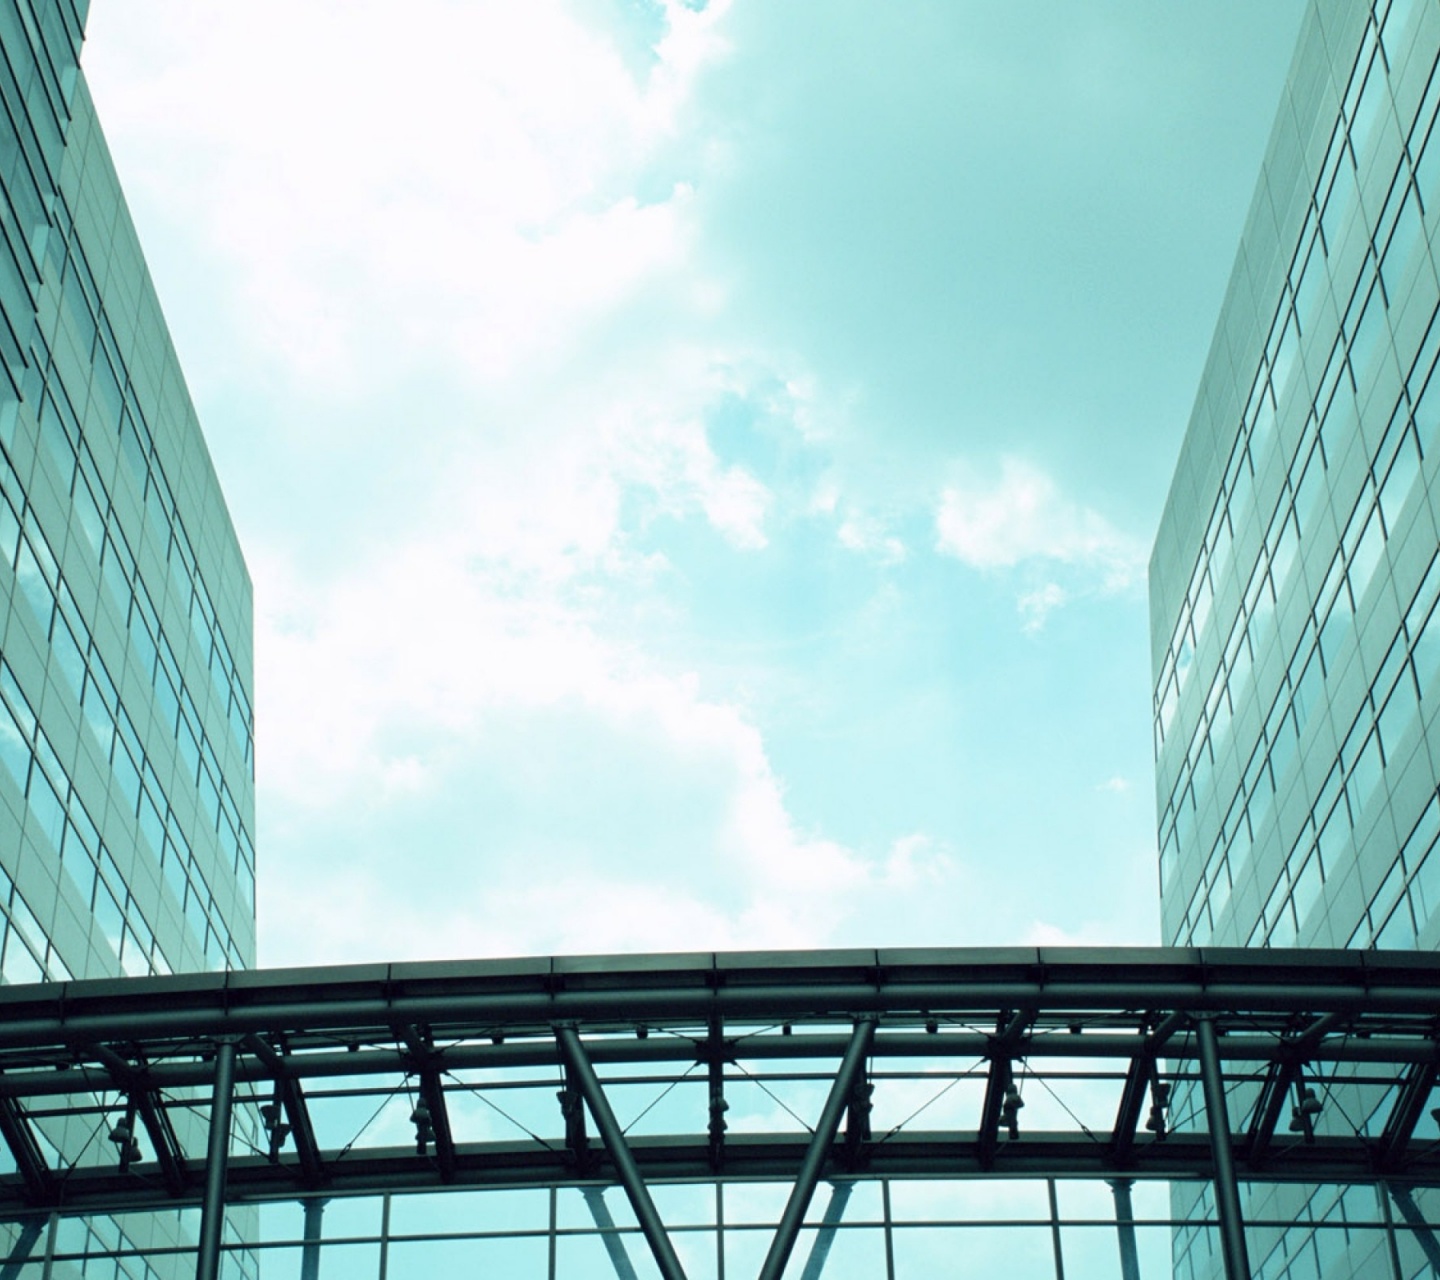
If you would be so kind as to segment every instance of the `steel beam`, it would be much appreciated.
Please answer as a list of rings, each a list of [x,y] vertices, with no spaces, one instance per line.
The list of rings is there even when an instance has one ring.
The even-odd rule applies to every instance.
[[[596,1154],[590,1149],[589,1138],[586,1130],[584,1097],[574,1070],[566,1067],[564,1087],[556,1095],[560,1104],[564,1126],[566,1149],[573,1167],[580,1175],[587,1176],[594,1172],[597,1162]]]
[[[148,1074],[148,1064],[143,1060],[134,1064],[110,1046],[103,1044],[94,1044],[86,1047],[86,1051],[103,1065],[112,1082],[128,1096],[145,1129],[166,1186],[172,1196],[182,1196],[188,1183],[188,1172],[180,1145],[166,1110],[158,1101],[156,1089]]]
[[[158,1101],[155,1095],[147,1090],[132,1094],[140,1118],[145,1127],[168,1190],[174,1196],[182,1195],[189,1180],[188,1170],[167,1111]]]
[[[1195,1020],[1213,1168],[1213,1177],[1226,1280],[1251,1280],[1226,1101],[1215,1028],[1212,1016],[1202,1015]]]
[[[1016,1051],[1027,1030],[1034,1019],[1036,1010],[1032,1008],[1026,1008],[1012,1014],[1002,1012],[999,1021],[999,1031],[993,1042],[1012,1056],[1016,1056]]]
[[[1032,948],[984,951],[859,951],[777,964],[772,957],[708,955],[609,962],[615,974],[595,983],[596,960],[536,960],[466,964],[374,966],[269,974],[217,974],[8,987],[0,995],[0,1051],[79,1038],[105,1041],[192,1040],[321,1024],[332,1038],[341,1029],[445,1022],[462,1006],[473,1027],[548,1025],[560,1020],[611,1019],[616,1026],[689,1017],[822,1017],[836,1010],[938,1012],[951,1019],[1029,1007],[1090,1013],[1099,1008],[1204,1012],[1230,1009],[1312,1011],[1318,1016],[1369,1019],[1377,1012],[1424,1016],[1432,1010],[1440,973],[1433,956],[1322,952],[1267,957],[1253,951],[1155,948],[1103,958],[1065,949]]]
[[[1152,1055],[1157,1055],[1177,1032],[1184,1028],[1187,1020],[1186,1015],[1180,1011],[1173,1011],[1161,1020],[1145,1038],[1145,1046]]]
[[[1132,1058],[1129,1065],[1109,1145],[1111,1153],[1117,1164],[1124,1164],[1130,1157],[1134,1146],[1141,1113],[1144,1107],[1153,1071],[1153,1061],[1143,1053]]]
[[[1376,1156],[1379,1167],[1387,1171],[1403,1162],[1407,1146],[1436,1084],[1437,1076],[1437,1064],[1432,1062],[1414,1066],[1408,1072],[1382,1134]]]
[[[1256,1102],[1252,1122],[1244,1143],[1243,1154],[1247,1166],[1252,1170],[1257,1170],[1263,1166],[1287,1097],[1301,1070],[1299,1062],[1292,1058],[1271,1061],[1262,1084],[1260,1095]]]
[[[1210,1179],[1214,1169],[1209,1137],[1202,1129],[1138,1148],[1141,1157],[1121,1170],[1109,1159],[1104,1145],[1081,1133],[1027,1130],[1024,1141],[1011,1145],[1004,1156],[1004,1177],[1030,1180],[1126,1177],[1149,1181]],[[41,1204],[28,1198],[19,1175],[0,1176],[0,1217],[14,1220],[42,1209],[72,1215],[200,1208],[203,1188],[197,1176],[183,1197],[173,1197],[158,1179],[119,1174],[111,1161],[100,1166],[72,1168]],[[529,1138],[459,1146],[454,1188],[484,1189],[574,1186],[615,1177],[607,1168],[581,1174],[561,1147],[549,1149]],[[973,1153],[974,1131],[941,1130],[923,1133],[903,1131],[875,1146],[856,1179],[984,1179],[995,1174],[980,1167]],[[413,1143],[405,1147],[357,1148],[329,1166],[327,1197],[434,1192],[437,1182],[432,1158],[415,1156]],[[1323,1134],[1314,1146],[1301,1143],[1273,1153],[1263,1175],[1264,1182],[1374,1184],[1373,1139]],[[723,1181],[791,1182],[805,1157],[810,1134],[729,1134]],[[630,1152],[645,1182],[705,1182],[715,1178],[709,1166],[708,1144],[703,1130],[684,1136],[632,1140]],[[294,1164],[273,1165],[263,1154],[231,1156],[227,1176],[227,1200],[255,1203],[294,1202],[311,1194]],[[1440,1151],[1413,1150],[1403,1170],[1386,1178],[1394,1186],[1440,1186]]]
[[[759,1280],[779,1280],[783,1273],[814,1191],[818,1177],[834,1143],[842,1115],[852,1094],[875,1034],[876,1020],[872,1015],[857,1020],[848,1046],[801,1164],[759,1276]]]
[[[563,1059],[587,1103],[664,1280],[685,1280],[685,1275],[621,1128],[616,1119],[574,1026],[563,1024],[556,1027],[555,1033]]]
[[[857,1073],[846,1105],[844,1143],[844,1162],[846,1170],[853,1173],[862,1168],[872,1136],[871,1114],[873,1110],[872,1099],[875,1087],[868,1077],[863,1068]]]
[[[229,1152],[237,1046],[233,1038],[217,1041],[201,1219],[197,1252],[196,1280],[219,1280],[220,1248],[225,1212],[226,1177]]]
[[[1049,1177],[1046,1181],[1055,1280],[1065,1280],[1061,1227],[1055,1179]]]
[[[1437,1050],[1427,1023],[1422,1034],[1407,1036],[1378,1030],[1326,1040],[1306,1057],[1310,1062],[1394,1066],[1434,1061]],[[286,1076],[297,1081],[373,1075],[404,1076],[409,1059],[401,1050],[361,1048],[355,1051],[309,1051],[284,1057]],[[1152,1040],[1132,1032],[1033,1035],[1025,1045],[1025,1058],[1033,1063],[1055,1058],[1128,1061],[1146,1050]],[[705,1062],[707,1049],[686,1038],[605,1034],[585,1041],[592,1064]],[[445,1049],[445,1062],[448,1072],[534,1067],[553,1064],[555,1053],[547,1024],[543,1037],[518,1038],[499,1044],[468,1042]],[[980,1032],[963,1034],[878,1031],[871,1051],[875,1059],[984,1058],[995,1037]],[[752,1036],[746,1039],[744,1056],[755,1062],[797,1057],[833,1058],[843,1055],[849,1033],[819,1032],[802,1037]],[[26,1100],[75,1094],[75,1079],[55,1066],[35,1067],[32,1055],[24,1054],[27,1066],[0,1074],[0,1096]],[[144,1074],[154,1094],[208,1087],[213,1073],[206,1061],[151,1061]],[[1274,1036],[1235,1029],[1220,1042],[1221,1061],[1268,1062],[1290,1055],[1294,1048]],[[247,1037],[243,1044],[248,1053],[237,1061],[236,1082],[255,1083],[272,1081],[280,1074],[252,1049],[260,1037]],[[1177,1062],[1197,1056],[1192,1035],[1176,1036],[1164,1056]],[[185,1036],[179,1041],[150,1041],[154,1053],[191,1054],[195,1037]],[[65,1052],[65,1065],[87,1068],[91,1061]],[[290,1114],[291,1127],[298,1132],[303,1126]]]
[[[49,1217],[41,1276],[41,1280],[52,1280],[54,1261],[57,1249],[60,1220],[60,1215],[56,1212],[52,1212]]]
[[[975,1147],[977,1159],[981,1166],[988,1170],[993,1164],[998,1147],[998,1129],[1004,1089],[1010,1078],[1010,1065],[1008,1059],[992,1057],[990,1064]]]
[[[1385,1187],[1413,1233],[1433,1272],[1440,1275],[1440,1245],[1437,1241],[1433,1230],[1416,1204],[1410,1190],[1405,1187],[1398,1187],[1386,1182]]]
[[[300,1082],[287,1074],[278,1083],[278,1089],[302,1172],[304,1185],[310,1188],[318,1187],[325,1182],[325,1170]]]
[[[990,1062],[976,1143],[976,1154],[981,1167],[988,1170],[993,1164],[998,1150],[999,1128],[1006,1090],[1013,1084],[1013,1065],[1004,1033],[992,1038],[985,1048]],[[1010,1016],[1002,1013],[1002,1020]]]
[[[831,1187],[831,1195],[799,1280],[821,1280],[845,1209],[853,1192],[853,1182],[834,1182]]]
[[[30,1216],[23,1220],[20,1231],[3,1264],[0,1268],[0,1280],[20,1280],[32,1253],[35,1245],[47,1224],[47,1216],[42,1214]]]
[[[1121,1280],[1141,1280],[1136,1238],[1132,1194],[1132,1180],[1128,1178],[1116,1178],[1109,1182],[1114,1197],[1118,1247],[1121,1265]]]
[[[274,1079],[276,1100],[282,1108],[302,1171],[305,1186],[313,1190],[324,1182],[324,1168],[303,1091],[294,1071],[282,1036],[277,1038],[278,1048],[260,1034],[245,1037],[244,1046],[258,1059],[258,1069],[246,1074],[243,1062],[237,1062],[237,1079],[263,1079],[267,1076]],[[349,1063],[349,1074],[355,1074],[357,1067],[354,1054],[341,1054],[334,1057]],[[306,1074],[317,1064],[312,1061],[313,1055],[307,1055]],[[396,1071],[401,1070],[401,1060],[396,1058]]]
[[[176,1102],[209,1093],[216,1067],[199,1052],[218,1035],[242,1037],[233,1079],[266,1083],[294,1130],[299,1162],[238,1155],[228,1163],[226,1195],[263,1201],[434,1188],[438,1155],[359,1144],[328,1167],[307,1120],[304,1089],[380,1100],[412,1073],[433,1072],[430,1088],[484,1071],[483,1093],[503,1103],[494,1071],[556,1062],[555,1026],[571,1022],[591,1068],[670,1083],[708,1069],[713,1107],[698,1104],[679,1136],[632,1139],[627,1150],[643,1180],[793,1179],[809,1152],[810,1134],[732,1134],[723,1129],[727,1063],[739,1063],[758,1078],[829,1080],[862,1015],[884,1019],[870,1040],[864,1084],[938,1067],[948,1082],[978,1059],[990,1068],[989,1123],[924,1132],[910,1124],[878,1145],[865,1138],[863,1097],[853,1089],[842,1104],[845,1144],[828,1147],[822,1172],[856,1178],[987,1176],[1185,1178],[1214,1176],[1215,1156],[1204,1128],[1151,1143],[1143,1130],[1145,1061],[1164,1054],[1167,1079],[1201,1080],[1202,1030],[1186,1030],[1199,1013],[1212,1016],[1210,1053],[1228,1071],[1248,1076],[1272,1063],[1346,1064],[1377,1091],[1399,1085],[1400,1097],[1379,1139],[1333,1130],[1303,1144],[1271,1139],[1287,1104],[1280,1068],[1229,1149],[1252,1179],[1440,1185],[1440,1145],[1414,1141],[1414,1123],[1429,1104],[1425,1080],[1437,1061],[1435,1008],[1440,1007],[1440,957],[1422,954],[1165,950],[1107,953],[1030,948],[1005,951],[910,951],[550,959],[106,980],[0,988],[0,1130],[17,1154],[17,1172],[0,1175],[0,1215],[17,1219],[38,1209],[99,1213],[201,1204],[200,1152],[187,1159],[166,1126]],[[1070,1129],[1026,1130],[1024,1143],[1003,1145],[1004,1090],[1022,1058],[1034,1075],[1073,1074],[1127,1078],[1114,1130],[1095,1141]],[[583,1142],[586,1102],[572,1070],[577,1161],[532,1139],[451,1144],[446,1166],[456,1186],[572,1185],[601,1179],[602,1144]],[[165,1177],[127,1175],[110,1160],[54,1173],[35,1116],[98,1124],[107,1108],[91,1092],[107,1074],[134,1103]],[[418,1058],[396,1042],[396,1027],[410,1027],[425,1052]],[[426,1056],[438,1040],[447,1044],[442,1063]],[[794,1035],[768,1033],[783,1022]]]
[[[610,1210],[604,1199],[603,1189],[587,1185],[581,1191],[599,1234],[612,1268],[618,1280],[638,1280],[637,1274]]]
[[[707,1130],[709,1141],[711,1170],[717,1174],[723,1169],[725,1136],[728,1125],[725,1117],[729,1108],[724,1089],[724,1067],[728,1056],[723,1034],[723,1024],[720,1018],[714,1017],[709,1020],[705,1052],[708,1088],[708,1119]]]
[[[323,1215],[326,1201],[319,1198],[307,1198],[303,1203],[303,1238],[300,1275],[300,1280],[319,1280],[323,1230]]]
[[[435,1156],[442,1180],[447,1183],[454,1180],[456,1164],[456,1152],[439,1071],[433,1068],[428,1068],[420,1074],[420,1094],[430,1111],[434,1136]]]
[[[993,1164],[998,1148],[999,1127],[1005,1092],[1013,1083],[1013,1058],[1016,1046],[1033,1016],[1030,1010],[1015,1012],[1001,1011],[997,1023],[997,1032],[985,1045],[985,1054],[991,1059],[976,1146],[977,1155],[982,1166],[988,1169]]]
[[[1352,1020],[1353,1014],[1348,1011],[1332,1011],[1316,1018],[1296,1036],[1293,1045],[1294,1050],[1298,1056],[1308,1058],[1328,1034],[1339,1029]]]
[[[54,1177],[29,1126],[19,1102],[12,1098],[0,1098],[0,1134],[9,1148],[23,1180],[26,1196],[38,1206],[47,1204],[52,1197]]]

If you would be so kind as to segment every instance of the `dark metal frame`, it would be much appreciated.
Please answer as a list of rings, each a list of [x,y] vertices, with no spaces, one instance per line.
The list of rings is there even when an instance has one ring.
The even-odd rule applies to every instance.
[[[788,1180],[793,1188],[760,1276],[781,1276],[819,1179],[915,1177],[1108,1178],[1126,1198],[1133,1179],[1213,1179],[1228,1275],[1249,1275],[1237,1183],[1244,1180],[1440,1185],[1440,1144],[1413,1144],[1440,1067],[1440,957],[1407,953],[1008,949],[590,957],[353,967],[69,983],[0,989],[0,1132],[18,1171],[0,1178],[0,1218],[201,1206],[200,1277],[213,1275],[224,1203],[460,1187],[620,1184],[666,1280],[684,1275],[647,1187],[651,1181]],[[446,1102],[460,1072],[498,1081],[533,1067],[553,1067],[560,1084],[556,1141],[457,1142]],[[895,1062],[950,1069],[967,1060],[986,1089],[972,1128],[870,1133],[871,1096]],[[341,1159],[317,1145],[306,1096],[335,1077],[364,1080],[373,1097],[415,1089],[415,1148],[353,1146]],[[1280,1111],[1308,1073],[1340,1068],[1387,1087],[1390,1101],[1377,1132],[1307,1132],[1302,1142],[1275,1138]],[[724,1088],[737,1070],[756,1077],[798,1064],[830,1090],[812,1133],[726,1133]],[[1017,1079],[1053,1079],[1078,1060],[1118,1083],[1121,1101],[1110,1133],[1021,1127]],[[615,1118],[600,1071],[629,1066],[661,1084],[703,1067],[708,1100],[685,1133],[628,1137]],[[45,1114],[105,1116],[117,1107],[142,1121],[152,1149],[141,1156],[52,1168],[35,1133]],[[270,1150],[229,1155],[232,1107],[268,1107]],[[1164,1109],[1172,1083],[1199,1089],[1205,1108],[1172,1132]],[[208,1157],[191,1158],[176,1135],[197,1122],[174,1123],[180,1109],[209,1116]],[[1246,1116],[1228,1114],[1227,1093],[1242,1083],[1255,1094]],[[601,1143],[590,1147],[587,1111]]]

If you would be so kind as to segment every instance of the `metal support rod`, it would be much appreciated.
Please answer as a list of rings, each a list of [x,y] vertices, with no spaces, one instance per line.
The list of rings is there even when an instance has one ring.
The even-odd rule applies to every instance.
[[[833,1144],[844,1109],[852,1093],[855,1081],[873,1042],[876,1026],[875,1015],[868,1015],[858,1020],[807,1150],[759,1276],[759,1280],[779,1280],[783,1274],[821,1170]]]
[[[1207,1014],[1200,1014],[1195,1021],[1213,1167],[1214,1184],[1226,1280],[1251,1280],[1231,1139],[1224,1085],[1213,1018]]]
[[[1389,1192],[1385,1183],[1379,1181],[1374,1189],[1383,1224],[1389,1265],[1389,1280],[1405,1280],[1400,1262],[1394,1222],[1391,1210]]]
[[[725,1254],[726,1236],[724,1190],[725,1184],[717,1179],[715,1184],[716,1224],[716,1280],[725,1280]]]
[[[0,1135],[8,1147],[25,1182],[28,1198],[38,1205],[48,1200],[53,1175],[47,1166],[42,1152],[25,1116],[20,1102],[13,1098],[0,1098]]]
[[[582,1187],[582,1194],[596,1227],[612,1267],[618,1280],[638,1280],[637,1274],[628,1254],[624,1240],[619,1234],[614,1218],[605,1202],[603,1189],[592,1186]]]
[[[724,1146],[726,1127],[725,1114],[728,1108],[724,1092],[725,1049],[722,1020],[717,1016],[710,1019],[707,1047],[707,1071],[709,1090],[709,1117],[710,1163],[712,1171],[721,1173],[724,1163]]]
[[[575,1029],[571,1024],[556,1027],[557,1041],[567,1064],[587,1103],[664,1280],[685,1280],[685,1274],[628,1145]]]
[[[886,1263],[886,1280],[895,1280],[895,1272],[893,1238],[893,1222],[890,1189],[890,1183],[888,1179],[881,1182],[882,1204],[884,1227],[884,1240]]]
[[[188,1181],[185,1161],[167,1111],[159,1103],[156,1094],[143,1090],[133,1095],[139,1116],[145,1127],[168,1190],[173,1196],[182,1194]]]
[[[547,1280],[557,1280],[557,1242],[558,1220],[558,1191],[556,1186],[550,1186],[548,1199],[547,1262]]]
[[[8,1256],[0,1268],[0,1280],[17,1280],[26,1268],[35,1245],[46,1225],[47,1220],[44,1215],[35,1215],[25,1219]]]
[[[1388,1170],[1394,1168],[1403,1161],[1407,1146],[1431,1096],[1440,1073],[1435,1062],[1416,1064],[1409,1070],[1385,1126],[1377,1156],[1377,1164]]]
[[[999,1048],[1000,1039],[996,1038],[986,1049],[991,1058],[976,1144],[976,1154],[983,1168],[988,1171],[994,1162],[998,1146],[999,1129],[1006,1090],[1013,1080],[1013,1066],[1007,1052]]]
[[[1440,1274],[1440,1244],[1422,1212],[1416,1204],[1408,1187],[1385,1183],[1386,1188],[1414,1235],[1431,1268]]]
[[[41,1280],[52,1280],[55,1256],[57,1248],[60,1217],[58,1213],[52,1212],[49,1217],[42,1271]]]
[[[1064,1280],[1064,1264],[1057,1192],[1055,1179],[1051,1178],[1047,1180],[1047,1189],[1055,1275],[1055,1280]]]
[[[197,1253],[196,1280],[218,1280],[222,1231],[224,1222],[226,1177],[230,1140],[235,1068],[237,1048],[233,1038],[217,1042],[201,1220]]]
[[[300,1274],[300,1280],[319,1280],[322,1231],[322,1222],[326,1201],[318,1198],[307,1198],[303,1203],[303,1241]]]
[[[312,1186],[318,1185],[323,1176],[319,1152],[304,1095],[299,1081],[287,1077],[278,1082],[286,1116],[291,1127],[291,1139],[295,1147],[307,1185]]]
[[[1153,1059],[1141,1052],[1132,1059],[1128,1070],[1109,1146],[1117,1162],[1122,1163],[1130,1158],[1153,1067]]]
[[[391,1194],[387,1192],[382,1199],[382,1212],[380,1250],[378,1269],[378,1280],[387,1280],[391,1214]],[[552,1206],[554,1193],[552,1189]],[[553,1241],[553,1229],[551,1235]]]
[[[1287,1097],[1300,1071],[1299,1062],[1278,1060],[1270,1064],[1255,1109],[1255,1118],[1245,1142],[1244,1151],[1245,1160],[1252,1169],[1259,1168],[1264,1160],[1272,1140]]]
[[[1120,1256],[1122,1280],[1140,1280],[1140,1275],[1131,1190],[1133,1180],[1126,1178],[1118,1178],[1109,1181],[1114,1196],[1118,1243]]]
[[[845,1208],[853,1192],[853,1182],[832,1183],[830,1200],[827,1205],[820,1228],[817,1232],[801,1276],[801,1280],[821,1280]]]

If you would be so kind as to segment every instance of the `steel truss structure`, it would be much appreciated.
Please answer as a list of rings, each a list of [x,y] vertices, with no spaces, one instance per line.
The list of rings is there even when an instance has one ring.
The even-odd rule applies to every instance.
[[[782,1276],[818,1182],[874,1178],[1210,1179],[1228,1276],[1250,1276],[1238,1188],[1242,1180],[1440,1186],[1440,1142],[1415,1142],[1440,1072],[1440,956],[1409,953],[1156,949],[907,950],[557,958],[363,966],[48,984],[0,989],[0,1133],[17,1170],[0,1178],[0,1219],[201,1207],[197,1276],[217,1275],[224,1204],[470,1187],[623,1186],[662,1277],[679,1280],[683,1269],[649,1191],[655,1182],[782,1180],[791,1186],[760,1280]],[[338,1081],[349,1098],[404,1097],[414,1143],[367,1146],[361,1133],[340,1151],[319,1142],[311,1106]],[[877,1129],[871,1114],[899,1077],[974,1082],[977,1103],[961,1127]],[[817,1117],[792,1132],[729,1132],[727,1092],[739,1082],[809,1081],[825,1099]],[[457,1096],[503,1089],[506,1107],[527,1090],[553,1118],[552,1138],[466,1141],[454,1122]],[[1053,1092],[1080,1081],[1110,1088],[1117,1100],[1106,1126],[1030,1127],[1021,1117],[1027,1083]],[[698,1102],[682,1132],[632,1135],[617,1119],[611,1095],[638,1080],[655,1089],[695,1085]],[[66,1162],[51,1134],[68,1123],[109,1137]],[[232,1117],[247,1108],[264,1140],[250,1153],[232,1151]],[[1342,1122],[1326,1099],[1341,1089],[1356,1100]]]

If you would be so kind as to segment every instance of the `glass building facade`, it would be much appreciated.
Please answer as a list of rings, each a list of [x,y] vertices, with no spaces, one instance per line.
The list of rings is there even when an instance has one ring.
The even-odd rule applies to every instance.
[[[1305,19],[1149,567],[1163,941],[1197,945],[1433,948],[1440,939],[1440,806],[1436,788],[1440,749],[1440,532],[1440,377],[1432,376],[1440,346],[1436,238],[1440,233],[1440,6],[1432,0],[1315,0]],[[1297,1245],[1301,1232],[1251,1233],[1257,1276],[1431,1275],[1421,1236],[1409,1251],[1366,1259]],[[1251,1191],[1251,1212],[1270,1219],[1328,1221],[1344,1202],[1340,1187],[1305,1194]],[[1337,1094],[1324,1122],[1364,1132],[1384,1122],[1385,1098]],[[1217,1275],[1218,1262],[1201,1232],[1179,1233],[1176,1275]],[[1242,1121],[1254,1099],[1231,1099]],[[1203,1203],[1187,1195],[1176,1210],[1194,1211]]]
[[[84,12],[68,0],[6,0],[0,7],[0,172],[3,243],[0,258],[0,718],[0,906],[6,917],[0,968],[7,981],[246,967],[254,961],[251,586],[77,60]]]
[[[0,976],[5,983],[247,967],[255,961],[251,584],[79,65],[87,0],[0,0]],[[157,1248],[183,1240],[183,1225],[149,1216],[122,1226],[109,1218],[82,1226],[85,1239]],[[53,1161],[114,1159],[109,1144],[58,1122],[40,1127]]]

